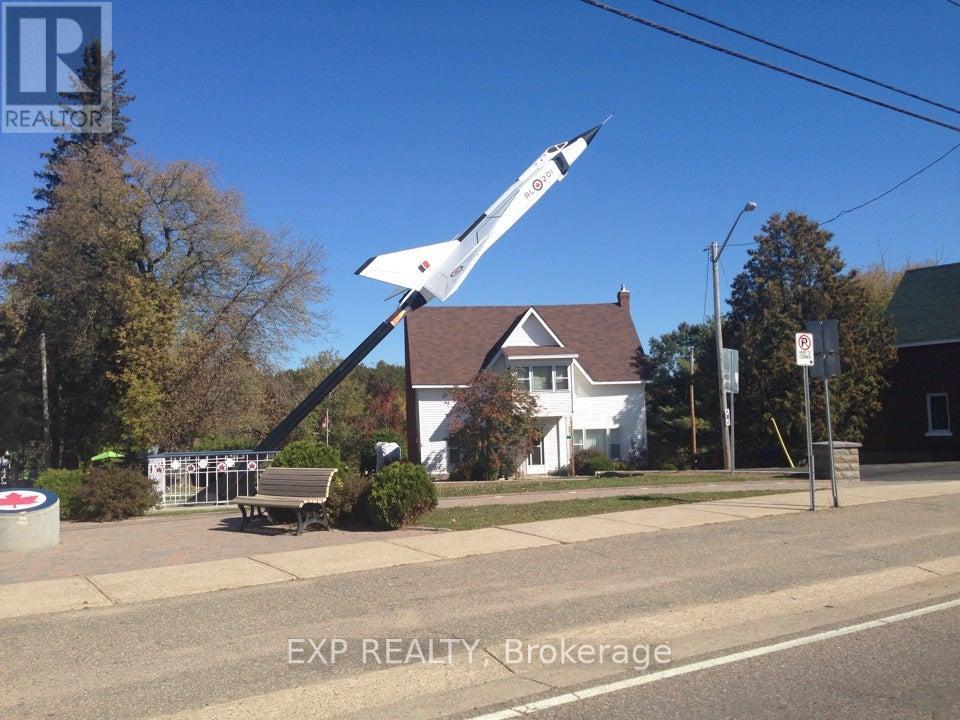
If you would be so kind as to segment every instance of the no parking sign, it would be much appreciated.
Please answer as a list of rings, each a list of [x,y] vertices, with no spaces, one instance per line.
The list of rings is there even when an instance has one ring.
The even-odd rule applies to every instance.
[[[814,350],[814,337],[812,333],[806,332],[795,333],[796,366],[813,366],[815,361]]]

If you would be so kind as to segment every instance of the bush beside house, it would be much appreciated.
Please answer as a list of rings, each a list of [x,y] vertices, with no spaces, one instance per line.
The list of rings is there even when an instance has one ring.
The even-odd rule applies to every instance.
[[[590,448],[578,451],[574,456],[575,470],[578,475],[593,475],[597,472],[608,471],[618,469],[618,464],[614,461],[604,455],[600,450]]]

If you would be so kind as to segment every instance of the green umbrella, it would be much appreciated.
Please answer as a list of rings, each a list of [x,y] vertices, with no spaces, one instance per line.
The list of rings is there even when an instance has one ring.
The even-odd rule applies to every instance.
[[[112,459],[122,459],[125,455],[111,450],[107,450],[100,453],[100,454],[94,456],[90,459],[92,463],[93,462],[102,461]]]

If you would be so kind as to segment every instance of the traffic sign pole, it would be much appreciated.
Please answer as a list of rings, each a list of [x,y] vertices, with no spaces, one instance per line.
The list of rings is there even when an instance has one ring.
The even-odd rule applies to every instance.
[[[830,402],[829,377],[825,374],[824,379],[825,402],[828,439],[828,444],[830,464],[830,472],[833,507],[838,509],[839,505],[836,477],[831,415]]]
[[[735,419],[734,404],[735,406],[734,398],[735,394],[731,394],[731,465],[733,470],[735,467]]]
[[[816,511],[815,482],[815,473],[812,438],[812,428],[810,394],[809,366],[805,365],[803,369],[804,394],[805,404],[805,416],[807,451],[807,460],[810,491],[810,511]]]
[[[810,368],[815,362],[815,345],[814,336],[811,332],[795,333],[795,342],[796,364],[803,367],[803,376],[805,411],[805,418],[807,449],[807,461],[810,490],[810,510],[814,512],[816,508],[815,485],[815,473],[813,451],[810,391]]]

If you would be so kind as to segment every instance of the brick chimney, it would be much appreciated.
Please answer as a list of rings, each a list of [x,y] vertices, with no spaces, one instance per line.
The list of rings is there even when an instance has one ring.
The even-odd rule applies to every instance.
[[[630,293],[622,283],[620,289],[617,294],[617,305],[621,307],[629,309]]]

